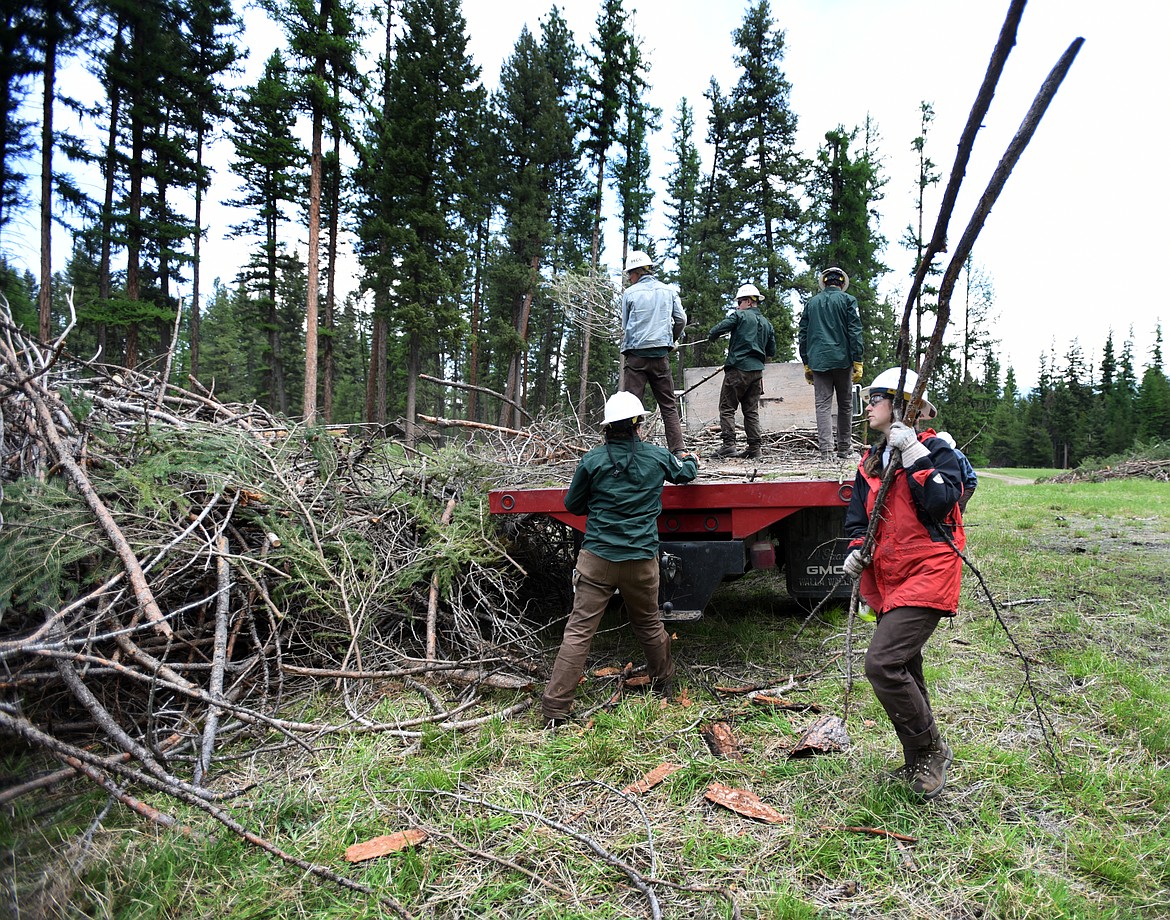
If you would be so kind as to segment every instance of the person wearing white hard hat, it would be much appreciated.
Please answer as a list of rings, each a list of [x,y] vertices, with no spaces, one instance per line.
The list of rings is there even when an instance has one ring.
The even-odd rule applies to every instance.
[[[638,397],[622,390],[607,399],[603,421],[604,444],[589,451],[579,463],[563,503],[571,514],[587,515],[585,535],[573,575],[574,601],[550,678],[542,696],[542,712],[546,728],[556,728],[568,720],[578,684],[583,674],[591,643],[611,598],[619,590],[633,631],[646,656],[652,689],[669,696],[675,671],[669,639],[659,614],[658,518],[662,510],[661,495],[664,483],[687,484],[697,477],[698,461],[694,454],[683,451],[676,453],[641,440],[639,430],[646,412]]]
[[[623,389],[642,400],[649,385],[659,409],[669,449],[676,452],[684,449],[683,435],[670,365],[670,353],[688,322],[678,294],[655,277],[653,261],[645,251],[636,250],[629,253],[625,265],[628,285],[622,296],[621,305],[622,340],[621,351],[625,359]]]
[[[857,299],[847,293],[849,282],[846,272],[836,266],[821,271],[818,280],[820,291],[809,300],[800,317],[798,329],[798,354],[804,366],[806,380],[814,386],[815,413],[821,462],[832,462],[836,446],[836,458],[847,459],[857,456],[852,451],[852,383],[860,383],[863,372],[863,333]],[[833,402],[836,398],[836,438],[833,431]]]
[[[712,341],[729,332],[730,337],[719,402],[719,413],[722,444],[715,457],[760,458],[762,451],[762,436],[759,415],[759,404],[763,391],[763,370],[767,358],[774,356],[776,351],[775,333],[772,325],[759,308],[762,295],[754,284],[748,283],[740,286],[736,295],[737,311],[711,328],[707,337]],[[737,408],[742,408],[746,450],[736,453],[735,414]]]
[[[904,764],[891,775],[928,801],[942,792],[953,756],[936,723],[923,674],[923,649],[942,619],[956,614],[959,597],[965,536],[958,501],[963,492],[961,467],[953,449],[930,429],[920,434],[899,420],[908,407],[919,378],[907,369],[903,386],[899,388],[900,367],[881,372],[865,390],[869,427],[882,436],[861,459],[846,514],[845,533],[851,548],[843,566],[845,573],[860,580],[860,596],[877,615],[877,624],[865,658],[866,674],[903,747]],[[886,468],[892,463],[897,465],[881,511],[870,560],[861,554]],[[922,419],[934,418],[936,410],[923,393],[920,404]]]
[[[957,447],[955,440],[949,432],[941,431],[936,435],[953,449],[959,461],[963,476],[963,494],[959,500],[960,511],[965,515],[968,504],[978,486],[978,478],[972,465],[963,451]]]

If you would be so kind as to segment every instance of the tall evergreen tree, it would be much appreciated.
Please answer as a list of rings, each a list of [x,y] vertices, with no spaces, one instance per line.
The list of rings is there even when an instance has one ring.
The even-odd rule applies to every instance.
[[[554,6],[541,24],[540,52],[552,79],[558,113],[549,119],[547,142],[549,150],[550,212],[550,235],[547,258],[548,273],[554,275],[582,268],[591,254],[591,228],[589,200],[576,137],[577,108],[582,86],[581,50],[559,10]],[[582,355],[593,350],[578,330],[567,330],[565,311],[542,291],[534,300],[532,326],[540,335],[531,351],[534,366],[548,370],[535,375],[529,396],[529,406],[538,411],[553,405],[566,395],[563,388],[573,373],[567,363],[573,348],[576,368],[582,368]]]
[[[260,251],[252,257],[243,275],[261,294],[265,328],[268,338],[266,362],[269,407],[287,413],[289,409],[277,294],[279,267],[281,225],[285,218],[285,210],[299,195],[299,174],[307,157],[292,135],[288,115],[293,103],[287,68],[281,54],[275,51],[265,64],[264,71],[256,84],[243,92],[235,107],[232,139],[236,153],[231,169],[242,179],[243,192],[240,198],[228,203],[244,210],[250,215],[232,229],[232,236],[259,235]]]
[[[29,200],[25,187],[28,177],[19,166],[20,161],[32,155],[35,146],[32,135],[33,123],[20,113],[30,90],[30,78],[39,71],[33,45],[39,5],[31,0],[14,0],[5,4],[0,16],[0,241],[5,227],[12,218],[14,212]]]
[[[59,62],[69,55],[83,28],[79,6],[66,0],[41,0],[39,13],[33,33],[40,66],[42,89],[40,214],[40,283],[38,293],[38,321],[40,339],[47,342],[51,336],[51,230],[53,218],[53,195],[54,187],[53,154],[57,140],[54,131],[54,111],[57,98],[56,79]],[[6,123],[3,134],[8,136],[9,130]]]
[[[600,241],[602,221],[602,204],[610,150],[616,140],[621,116],[622,89],[630,60],[629,47],[633,40],[627,27],[629,15],[624,8],[622,0],[603,0],[601,11],[596,19],[597,33],[592,39],[591,50],[587,52],[580,113],[581,124],[587,135],[582,144],[595,177],[592,203],[593,215],[591,265],[596,272],[600,264]]]
[[[276,21],[284,25],[289,42],[292,63],[298,74],[298,99],[311,118],[311,140],[308,200],[308,283],[305,309],[306,319],[304,385],[302,412],[310,424],[316,420],[317,410],[321,202],[322,180],[324,165],[323,139],[327,120],[337,118],[340,101],[331,94],[331,75],[356,76],[355,58],[360,37],[356,29],[356,15],[348,0],[262,0],[262,4]]]
[[[801,214],[800,197],[808,164],[796,145],[797,118],[789,103],[791,86],[781,68],[785,50],[785,33],[774,24],[769,0],[759,0],[746,11],[742,25],[732,34],[738,49],[734,57],[741,73],[728,104],[728,165],[731,184],[736,188],[738,209],[746,222],[741,232],[740,277],[755,277],[762,269],[767,293],[772,295],[770,314],[777,336],[777,359],[789,360],[794,356],[795,326],[790,305],[778,296],[793,285],[794,275],[791,258],[798,241]]]
[[[230,0],[192,0],[188,8],[186,52],[190,86],[188,123],[193,127],[194,167],[194,204],[192,246],[192,299],[189,327],[189,372],[198,379],[200,354],[202,213],[204,198],[211,183],[211,171],[204,163],[205,148],[212,135],[228,116],[229,95],[219,81],[222,75],[234,72],[241,53],[237,40],[243,25],[232,9]]]
[[[557,126],[563,113],[558,104],[558,89],[541,46],[525,27],[501,72],[500,85],[494,99],[502,149],[501,189],[505,239],[492,270],[492,322],[493,350],[499,363],[493,368],[496,386],[511,401],[522,404],[525,398],[524,366],[528,348],[530,318],[534,300],[540,295],[551,233],[552,193],[560,148],[548,141],[558,135]],[[500,424],[517,424],[519,413],[507,403],[501,403]]]
[[[1170,439],[1170,382],[1165,374],[1162,349],[1162,331],[1160,323],[1156,328],[1156,339],[1151,351],[1150,363],[1144,372],[1135,399],[1138,438],[1144,442],[1163,441]]]
[[[874,126],[867,120],[863,142],[856,154],[851,149],[861,133],[860,127],[847,132],[842,126],[825,134],[825,143],[818,151],[812,170],[808,190],[813,202],[805,259],[811,270],[803,288],[811,295],[816,289],[816,278],[820,271],[834,265],[844,269],[850,277],[850,293],[857,297],[865,336],[867,362],[874,370],[891,364],[897,333],[896,322],[888,303],[878,297],[878,281],[889,269],[880,259],[885,240],[876,227],[876,207],[886,181],[881,175]]]
[[[1133,342],[1131,329],[1130,335],[1115,360],[1112,330],[1107,338],[1103,353],[1100,374],[1100,396],[1102,404],[1100,424],[1100,453],[1104,456],[1116,455],[1130,448],[1138,434],[1135,422],[1135,402],[1137,394],[1137,383],[1133,360]]]
[[[644,75],[648,68],[642,53],[640,41],[632,34],[626,48],[628,56],[622,82],[622,125],[619,133],[621,152],[615,157],[613,187],[617,194],[622,223],[622,264],[631,248],[644,250],[649,244],[644,240],[647,221],[653,201],[653,191],[650,185],[651,166],[647,134],[660,126],[661,110],[648,104],[644,97],[649,85]]]
[[[478,84],[479,70],[468,57],[466,27],[458,0],[411,0],[402,8],[403,31],[387,74],[386,104],[382,120],[370,125],[364,179],[367,217],[363,231],[367,268],[378,286],[386,288],[386,310],[391,329],[403,335],[406,350],[405,409],[409,436],[413,436],[418,378],[425,354],[434,354],[462,328],[461,298],[466,286],[468,240],[466,218],[470,188],[466,165],[470,159],[470,121],[483,92]]]
[[[902,239],[902,245],[914,253],[915,257],[909,275],[914,276],[923,257],[928,241],[926,237],[926,193],[929,188],[939,183],[940,177],[936,165],[926,153],[926,149],[930,128],[935,116],[933,104],[923,101],[919,104],[920,132],[910,144],[917,157],[918,167],[915,189],[915,222],[907,227]],[[915,319],[912,366],[917,369],[925,352],[923,321],[926,314],[934,310],[935,306],[930,299],[938,294],[933,282],[938,275],[939,270],[933,266],[916,297],[914,312]]]

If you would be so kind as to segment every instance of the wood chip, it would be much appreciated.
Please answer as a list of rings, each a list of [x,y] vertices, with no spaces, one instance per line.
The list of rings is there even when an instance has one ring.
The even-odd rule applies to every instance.
[[[646,792],[677,771],[683,769],[682,765],[665,762],[647,773],[639,780],[624,788],[623,792],[628,793],[641,794]]]
[[[782,814],[772,807],[764,803],[754,794],[748,791],[729,787],[713,781],[706,790],[705,798],[714,803],[720,805],[741,815],[768,823],[777,824],[788,822],[790,817]]]
[[[355,844],[347,848],[345,855],[346,861],[353,863],[364,861],[397,852],[407,848],[416,846],[426,840],[428,836],[426,832],[416,828],[377,837],[362,843]]]

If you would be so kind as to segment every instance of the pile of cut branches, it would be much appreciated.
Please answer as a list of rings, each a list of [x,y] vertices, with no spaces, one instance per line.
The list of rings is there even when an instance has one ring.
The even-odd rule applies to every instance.
[[[393,441],[295,427],[255,406],[225,405],[204,389],[181,390],[147,374],[103,367],[69,357],[64,336],[47,346],[17,328],[0,297],[0,618],[0,731],[60,760],[156,820],[166,820],[125,792],[129,781],[211,810],[224,793],[206,790],[217,752],[229,744],[311,746],[305,739],[330,732],[383,731],[413,745],[427,724],[457,730],[526,708],[539,646],[517,599],[521,570],[498,543],[486,517],[484,488],[511,465],[467,448],[423,452]],[[284,715],[322,687],[343,697],[349,720],[334,726]],[[379,706],[391,695],[417,697],[422,714],[379,718]],[[426,673],[453,687],[446,700],[416,678]],[[0,793],[7,800],[26,787]]]
[[[1170,459],[1164,458],[1132,457],[1099,466],[1086,466],[1071,470],[1054,477],[1049,481],[1057,483],[1102,482],[1111,480],[1141,478],[1162,482],[1170,482]]]

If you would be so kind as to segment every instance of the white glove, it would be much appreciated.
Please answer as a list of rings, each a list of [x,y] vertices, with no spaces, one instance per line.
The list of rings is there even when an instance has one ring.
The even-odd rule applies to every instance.
[[[900,422],[895,422],[890,428],[887,434],[887,440],[890,447],[898,449],[901,453],[903,468],[910,468],[919,460],[929,455],[928,449],[918,441],[917,436],[913,429]]]
[[[890,427],[887,433],[887,441],[890,447],[900,451],[904,451],[913,444],[918,443],[917,435],[913,429],[901,422],[894,422]]]
[[[843,562],[843,569],[846,575],[855,580],[860,578],[865,566],[862,560],[861,549],[853,549]]]

